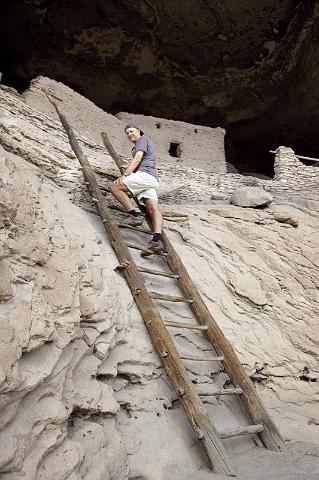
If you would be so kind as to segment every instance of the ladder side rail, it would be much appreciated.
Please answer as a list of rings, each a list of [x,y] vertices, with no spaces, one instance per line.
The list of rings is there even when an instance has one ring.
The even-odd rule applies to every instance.
[[[83,153],[68,122],[63,114],[58,109],[55,103],[50,100],[53,104],[66,131],[71,146],[81,165],[85,179],[90,185],[93,196],[96,200],[96,205],[106,230],[110,237],[112,246],[123,268],[123,272],[142,317],[150,333],[151,337],[159,355],[163,362],[167,375],[171,380],[179,397],[187,417],[197,437],[203,446],[212,467],[216,472],[231,476],[236,476],[236,471],[222,444],[217,431],[210,421],[208,413],[201,401],[181,359],[159,313],[148,294],[141,276],[123,240],[119,229],[113,220],[108,208],[106,200],[99,187],[92,169],[86,157]]]
[[[198,290],[188,273],[179,256],[164,231],[162,235],[165,247],[168,253],[166,260],[171,271],[179,275],[177,282],[182,291],[188,296],[194,300],[190,307],[201,324],[208,326],[207,334],[210,341],[215,350],[223,355],[224,359],[223,363],[227,374],[236,386],[240,387],[243,391],[240,399],[251,420],[256,424],[264,424],[264,431],[258,434],[266,447],[272,450],[283,451],[287,450],[285,443],[277,427],[270,417],[266,409],[251,380],[239,360],[232,346],[209,311]],[[150,220],[146,216],[149,226],[151,226]],[[108,145],[104,142],[105,146],[108,149]],[[138,206],[138,201],[134,198],[134,199]],[[108,150],[110,154],[112,157],[112,152]],[[101,138],[104,140],[104,134]]]
[[[173,271],[178,273],[179,277],[176,281],[184,293],[193,299],[193,303],[189,305],[200,323],[208,326],[207,336],[217,352],[222,354],[224,358],[223,364],[226,372],[235,385],[242,388],[243,392],[240,398],[249,416],[254,424],[264,424],[264,430],[259,434],[265,446],[269,449],[283,451],[287,450],[285,443],[277,427],[270,417],[250,378],[238,358],[230,342],[225,336],[204,302],[197,288],[190,277],[180,258],[170,242],[164,231],[163,236],[166,249],[168,253],[166,260],[168,265]]]
[[[115,162],[120,171],[121,171],[121,166],[122,168],[125,164],[125,163],[117,153],[114,148],[106,133],[102,131],[101,135],[104,143],[111,156]]]

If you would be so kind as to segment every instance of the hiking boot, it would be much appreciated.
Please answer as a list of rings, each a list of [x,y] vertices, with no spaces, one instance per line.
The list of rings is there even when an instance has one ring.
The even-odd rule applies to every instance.
[[[156,241],[150,240],[148,243],[148,249],[156,253],[163,253],[165,252],[163,243],[159,240],[160,241]]]

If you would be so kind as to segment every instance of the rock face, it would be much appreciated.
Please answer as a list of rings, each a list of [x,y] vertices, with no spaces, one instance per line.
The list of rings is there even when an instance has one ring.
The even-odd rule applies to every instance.
[[[48,478],[45,472],[52,470],[52,464],[60,451],[67,460],[65,464],[59,456],[56,478],[67,478],[73,470],[84,471],[92,460],[86,449],[82,436],[89,425],[78,418],[75,438],[67,426],[72,420],[73,413],[109,415],[111,429],[112,419],[120,408],[109,386],[95,379],[100,361],[92,337],[104,345],[104,357],[116,341],[118,332],[125,328],[123,306],[108,286],[116,281],[111,262],[102,254],[104,241],[86,215],[69,202],[65,203],[65,197],[57,187],[43,180],[38,169],[15,155],[8,153],[1,147],[1,204],[10,214],[9,218],[1,217],[5,224],[1,236],[1,379],[1,447],[0,463],[4,478],[15,478],[23,472],[27,478]],[[105,459],[103,469],[93,478],[126,478],[126,465],[108,465],[111,459]],[[105,426],[93,422],[91,430],[92,439],[106,446],[111,437]],[[107,470],[118,468],[119,477],[105,477]],[[121,457],[123,449],[119,441],[117,452]],[[54,446],[58,448],[50,454]]]
[[[1,380],[0,437],[0,472],[3,479],[57,480],[198,479],[221,478],[212,474],[191,432],[123,278],[112,270],[118,265],[112,248],[92,205],[76,161],[60,125],[50,110],[46,115],[26,103],[25,98],[1,86],[0,159],[0,250]],[[280,151],[276,157],[276,168],[293,161],[296,165],[293,181],[286,177],[271,181],[233,174],[209,174],[201,169],[161,165],[161,201],[166,231],[199,288],[208,307],[233,345],[241,361],[251,376],[270,414],[294,452],[283,456],[262,450],[254,451],[251,439],[226,441],[243,480],[281,478],[313,480],[319,475],[318,444],[318,303],[318,216],[319,196],[318,169],[300,166],[292,151]],[[218,429],[238,426],[249,422],[236,400],[211,396],[212,389],[227,386],[228,378],[220,364],[193,364],[186,366]],[[96,171],[99,184],[105,189],[112,163],[102,146],[94,144],[92,122],[95,106],[75,95],[72,110],[80,143]],[[268,189],[274,199],[271,207],[262,210],[226,204],[238,186],[255,186]],[[172,334],[178,350],[185,355],[212,355],[211,347],[201,333],[176,330]],[[161,314],[168,320],[191,321],[192,317],[187,305],[168,306],[162,303]],[[173,280],[150,277],[144,279],[150,289],[174,295],[180,294]],[[298,218],[298,228],[283,222],[281,209],[289,209],[290,218]],[[126,237],[132,244],[147,242],[138,232],[129,232]],[[149,268],[149,261],[132,252],[137,263]],[[63,86],[50,82],[51,93],[63,92]],[[152,266],[160,270],[166,266],[159,258]],[[110,125],[117,125],[118,119],[108,116]],[[225,204],[214,204],[211,197],[224,200]],[[61,109],[67,114],[66,100],[61,100]],[[123,215],[115,211],[116,218],[123,219]]]

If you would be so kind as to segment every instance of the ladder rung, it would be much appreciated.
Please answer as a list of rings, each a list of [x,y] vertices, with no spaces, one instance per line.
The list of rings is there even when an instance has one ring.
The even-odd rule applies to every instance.
[[[141,227],[131,225],[123,223],[119,223],[118,226],[120,228],[125,228],[133,230],[147,234],[151,235],[153,233],[149,230],[145,229]]]
[[[178,274],[174,274],[169,272],[165,272],[157,270],[153,270],[138,266],[137,269],[140,272],[167,277],[177,279],[180,277]]]
[[[224,359],[224,357],[223,356],[215,357],[208,357],[202,356],[204,357],[198,356],[186,356],[180,355],[180,358],[185,360],[198,361],[223,361]]]
[[[168,322],[164,322],[166,326],[179,328],[183,328],[190,329],[207,331],[208,329],[208,327],[203,325],[194,324],[178,322],[170,321],[166,321]]]
[[[129,248],[135,249],[145,253],[148,255],[152,255],[167,256],[167,253],[165,252],[155,252],[151,250],[148,250],[147,248],[132,244],[128,243],[125,245]]]
[[[176,302],[193,303],[193,301],[194,300],[185,298],[186,297],[172,296],[155,292],[149,292],[150,297],[154,299],[163,300],[169,301]]]
[[[237,387],[238,388],[235,387],[231,388],[222,388],[211,392],[210,395],[216,396],[221,395],[240,395],[244,392],[243,391],[241,388]]]
[[[264,426],[260,424],[256,424],[258,425],[254,425],[242,427],[238,427],[233,429],[229,429],[219,432],[219,435],[221,439],[232,438],[232,437],[245,435],[261,433],[264,429]]]

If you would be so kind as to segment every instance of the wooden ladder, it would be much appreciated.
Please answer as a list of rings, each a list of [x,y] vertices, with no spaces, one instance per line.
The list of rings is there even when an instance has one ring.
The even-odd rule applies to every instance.
[[[236,476],[236,471],[222,443],[222,439],[230,438],[238,435],[257,434],[266,448],[279,451],[286,451],[286,446],[276,426],[269,416],[251,381],[236,355],[234,350],[207,308],[198,290],[165,233],[162,234],[166,251],[163,255],[171,272],[149,269],[136,265],[128,248],[140,249],[144,254],[158,255],[139,246],[125,243],[120,230],[127,228],[149,234],[150,230],[125,224],[118,224],[112,217],[105,198],[100,189],[91,166],[81,149],[69,124],[52,99],[48,96],[56,110],[69,138],[70,144],[80,163],[86,183],[92,193],[92,201],[95,203],[120,264],[117,268],[121,269],[163,364],[166,372],[174,387],[197,438],[203,446],[213,470],[228,476]],[[215,389],[211,395],[237,395],[254,425],[218,432],[210,419],[185,366],[183,360],[192,361],[205,361],[222,362],[224,369],[233,384],[233,388]],[[172,328],[200,330],[204,332],[217,353],[215,357],[180,356],[167,329]],[[153,301],[158,299],[168,301],[188,303],[198,322],[193,324],[175,321],[164,321]],[[183,293],[181,297],[171,296],[147,291],[141,274],[156,275],[175,279]],[[107,149],[119,167],[123,164],[104,132],[102,137]]]

